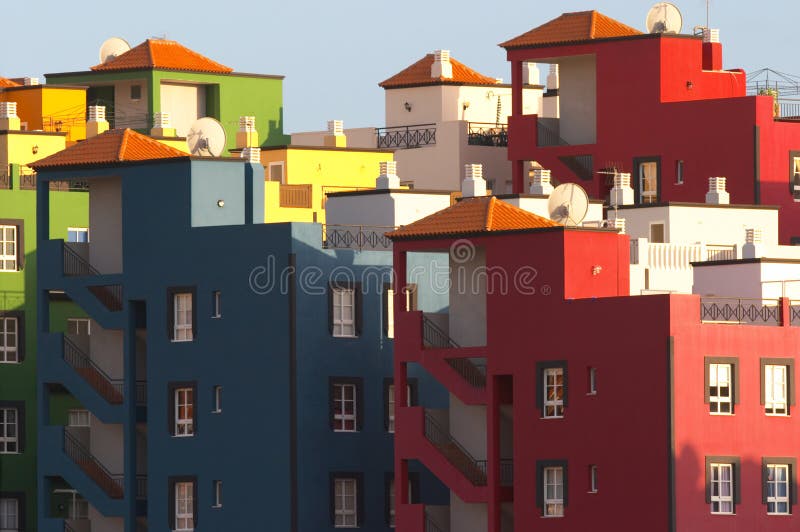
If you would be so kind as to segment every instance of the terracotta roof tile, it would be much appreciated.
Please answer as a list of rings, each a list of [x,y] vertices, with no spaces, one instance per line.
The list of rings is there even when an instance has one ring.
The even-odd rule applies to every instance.
[[[234,70],[212,60],[194,51],[189,49],[175,41],[159,39],[149,39],[121,55],[114,58],[105,63],[90,67],[94,71],[111,71],[145,69],[158,69],[188,71],[218,73],[229,73]]]
[[[555,222],[524,210],[492,197],[485,196],[463,199],[454,205],[386,234],[393,239],[399,239],[425,237],[435,237],[448,235],[498,232],[555,227],[562,225]]]
[[[0,88],[13,87],[20,86],[20,84],[13,81],[9,79],[2,77],[0,77]]]
[[[435,78],[431,77],[431,67],[434,61],[434,54],[429,54],[410,66],[379,84],[383,89],[413,86],[448,84],[493,85],[498,84],[497,79],[483,75],[451,57],[450,61],[452,65],[452,78],[439,77]]]
[[[85,140],[52,155],[29,165],[38,170],[48,168],[93,165],[107,165],[121,162],[150,160],[154,159],[187,158],[187,154],[177,149],[166,145],[158,141],[129,129],[113,129],[102,134]]]
[[[582,12],[565,13],[550,21],[499,45],[505,48],[530,47],[558,43],[579,42],[588,40],[639,35],[643,33],[596,11],[586,11]]]

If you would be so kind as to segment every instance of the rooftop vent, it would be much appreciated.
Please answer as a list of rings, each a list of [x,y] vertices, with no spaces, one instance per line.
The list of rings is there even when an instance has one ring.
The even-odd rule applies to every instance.
[[[343,124],[343,120],[331,120],[327,122],[328,133],[331,135],[344,135]]]
[[[730,204],[730,199],[729,194],[726,190],[726,177],[709,177],[709,188],[705,198],[707,204]]]
[[[719,29],[705,28],[702,29],[703,43],[720,43],[719,36]]]
[[[386,190],[400,188],[400,181],[396,171],[397,163],[394,161],[383,161],[379,163],[380,174],[376,180],[376,188]]]
[[[247,147],[242,149],[240,157],[246,160],[246,162],[254,164],[261,164],[260,147]]]
[[[39,79],[36,77],[27,77],[23,78],[23,84],[26,86],[34,86],[39,85]]]
[[[255,131],[255,116],[239,116],[239,131],[246,132],[251,132]]]
[[[444,78],[449,79],[453,77],[452,70],[452,65],[450,59],[450,50],[434,50],[434,61],[431,67],[431,78]]]
[[[533,177],[530,189],[530,194],[543,195],[548,195],[553,192],[553,187],[551,183],[551,170],[540,168],[533,168]]]
[[[631,177],[630,173],[614,173],[614,185],[610,192],[610,205],[615,206],[626,205],[630,205],[634,203],[634,192],[630,184],[631,182]]]
[[[88,106],[88,120],[91,122],[99,122],[106,121],[106,110],[105,106]]]
[[[0,118],[17,118],[17,102],[0,102]]]
[[[171,128],[171,118],[170,113],[166,112],[160,112],[154,114],[154,128],[160,128],[164,129]]]
[[[483,177],[483,169],[481,164],[465,164],[465,177],[462,183],[462,196],[467,197],[486,196],[486,182]]]

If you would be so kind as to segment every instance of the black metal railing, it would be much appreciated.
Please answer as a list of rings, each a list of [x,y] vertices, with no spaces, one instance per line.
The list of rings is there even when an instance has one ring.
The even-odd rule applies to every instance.
[[[64,346],[63,357],[66,363],[74,369],[103,397],[109,402],[113,404],[121,404],[123,400],[123,380],[111,378],[96,364],[73,342],[66,336],[64,336]]]
[[[486,465],[485,461],[476,460],[467,450],[440,425],[430,413],[425,411],[425,437],[435,446],[440,450],[447,460],[463,474],[473,485],[480,486],[486,485]]]
[[[705,322],[756,325],[781,325],[781,310],[780,299],[753,299],[710,297],[702,297],[701,302],[701,321]]]
[[[446,530],[434,521],[427,511],[425,513],[425,532],[447,532]]]
[[[484,388],[486,385],[486,363],[485,359],[457,358],[449,358],[445,360],[462,378],[472,386],[478,388]]]
[[[20,174],[19,179],[20,177],[19,188],[22,190],[36,190],[36,173],[30,174]]]
[[[136,381],[136,386],[135,390],[136,394],[136,405],[143,406],[147,404],[147,381]]]
[[[537,121],[537,146],[542,147],[566,145],[570,145],[567,141],[560,137],[557,130],[547,125],[545,121],[546,119],[539,118]]]
[[[502,486],[512,486],[513,484],[514,476],[513,459],[500,459],[500,482]]]
[[[114,312],[121,311],[123,307],[123,292],[122,285],[117,284],[113,285],[102,285],[88,286],[87,289],[110,311]]]
[[[559,160],[567,166],[579,178],[586,181],[592,181],[594,176],[593,171],[593,156],[590,154],[583,154],[579,155],[572,155],[558,156]]]
[[[392,250],[392,241],[384,234],[397,228],[390,226],[335,225],[328,224],[323,226],[323,247],[329,249],[352,249],[361,250],[365,249],[374,250]]]
[[[75,530],[68,524],[66,520],[64,520],[64,532],[75,532]]]
[[[147,475],[136,475],[136,499],[142,500],[147,498]]]
[[[71,459],[112,498],[122,498],[124,492],[122,478],[121,476],[110,473],[106,467],[87,449],[72,435],[66,429],[64,432],[64,452]]]
[[[474,145],[485,146],[508,147],[508,130],[506,124],[498,124],[486,123],[468,122],[468,145]]]
[[[793,325],[800,326],[800,301],[790,301],[790,324]]]
[[[426,346],[437,348],[460,348],[460,346],[443,330],[438,326],[429,318],[423,314],[422,318],[423,332],[423,341]]]
[[[383,128],[376,128],[377,140],[377,148],[399,148],[403,149],[414,148],[436,144],[436,124],[415,124],[417,125],[387,127]]]
[[[63,248],[63,272],[65,276],[93,276],[100,275],[99,271],[94,268],[91,264],[67,243],[64,243]]]

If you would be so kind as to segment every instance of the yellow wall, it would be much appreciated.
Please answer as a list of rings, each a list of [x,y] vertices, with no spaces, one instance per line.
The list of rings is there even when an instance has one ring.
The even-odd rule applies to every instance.
[[[155,139],[164,144],[182,151],[188,154],[189,152],[188,146],[185,138],[180,137],[176,137],[173,139],[161,137]]]
[[[265,169],[265,223],[297,221],[306,222],[316,221],[325,224],[324,197],[325,193],[361,189],[373,189],[379,173],[379,163],[385,161],[394,161],[394,156],[392,151],[364,150],[341,148],[288,148],[261,151],[261,161]],[[284,176],[286,185],[312,185],[312,195],[311,208],[279,207],[280,188],[277,183],[269,182],[269,162],[284,162]]]
[[[29,130],[42,130],[50,132],[60,131],[67,133],[66,140],[68,146],[86,138],[86,89],[78,87],[58,87],[42,85],[20,88],[16,88],[0,92],[0,101],[10,101],[17,102],[18,106],[17,113],[22,122],[27,122]]]
[[[8,164],[15,164],[26,165],[65,149],[65,134],[41,134],[26,132],[10,132],[0,135],[0,171],[4,171]],[[35,145],[37,147],[36,154],[32,153]]]

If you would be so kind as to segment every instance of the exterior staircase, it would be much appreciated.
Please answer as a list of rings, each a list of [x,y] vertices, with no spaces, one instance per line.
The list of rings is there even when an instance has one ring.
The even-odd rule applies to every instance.
[[[112,499],[122,499],[124,495],[121,475],[113,475],[108,470],[96,457],[73,436],[66,430],[64,432],[64,452],[70,459]]]
[[[102,274],[95,268],[66,242],[63,246],[63,272],[65,276],[73,277],[90,276],[98,276]],[[88,290],[111,312],[121,311],[123,307],[122,285],[114,284],[116,285],[103,285],[87,286]]]
[[[121,380],[112,379],[84,353],[81,349],[65,335],[64,340],[64,349],[63,354],[65,362],[69,365],[101,396],[111,404],[123,404],[123,395],[122,391],[123,383]]]
[[[486,460],[477,460],[454,438],[436,420],[430,413],[425,412],[425,436],[455,468],[459,470],[474,486],[487,486]]]

